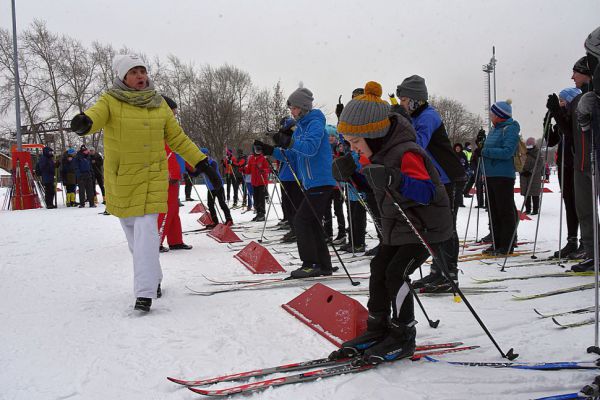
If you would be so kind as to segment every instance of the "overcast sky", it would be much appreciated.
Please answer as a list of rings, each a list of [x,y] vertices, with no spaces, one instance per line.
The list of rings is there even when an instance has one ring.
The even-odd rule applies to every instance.
[[[173,0],[169,1],[85,0],[17,0],[17,25],[21,30],[35,18],[45,20],[49,30],[78,38],[87,46],[94,40],[139,50],[151,57],[172,54],[197,65],[208,64],[215,66],[228,63],[248,72],[258,87],[271,87],[280,79],[287,96],[301,82],[314,92],[316,103],[323,105],[330,123],[337,122],[333,111],[339,95],[343,93],[343,102],[348,101],[352,90],[370,80],[381,82],[385,93],[392,93],[403,79],[415,73],[424,77],[430,94],[454,98],[466,105],[469,110],[483,116],[485,104],[482,65],[490,61],[492,46],[496,45],[498,100],[509,98],[513,100],[513,115],[521,124],[523,137],[540,136],[547,95],[573,85],[570,79],[574,62],[585,54],[583,44],[588,34],[600,24],[600,0],[505,0],[499,1],[469,0],[370,1],[336,0],[287,1],[279,0]],[[11,29],[10,0],[0,2],[0,26]]]

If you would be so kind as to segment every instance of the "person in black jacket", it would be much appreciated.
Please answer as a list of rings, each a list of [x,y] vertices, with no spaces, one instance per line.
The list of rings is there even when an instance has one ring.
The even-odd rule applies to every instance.
[[[89,207],[93,208],[96,207],[94,201],[95,191],[93,182],[94,180],[92,166],[89,156],[89,151],[85,145],[82,145],[75,158],[75,164],[74,164],[77,180],[79,187],[79,207],[84,209],[86,200],[89,204]]]
[[[53,150],[49,147],[45,146],[43,149],[42,155],[38,161],[35,169],[36,173],[41,179],[42,186],[44,187],[44,192],[46,207],[48,209],[56,208],[54,203],[55,195],[55,169],[56,165],[54,158]]]
[[[66,187],[66,207],[74,207],[77,205],[76,198],[76,193],[77,181],[75,167],[75,158],[76,152],[73,148],[69,148],[64,154],[61,163],[61,180],[65,189]]]
[[[105,204],[105,190],[104,185],[103,164],[104,160],[101,154],[96,152],[94,148],[89,148],[89,158],[91,162],[92,166],[93,174],[93,184],[95,189],[96,182],[100,188],[102,196],[102,204]]]

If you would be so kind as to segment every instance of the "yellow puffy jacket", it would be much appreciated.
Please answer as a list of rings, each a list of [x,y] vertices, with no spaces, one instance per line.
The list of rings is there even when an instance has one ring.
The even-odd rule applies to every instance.
[[[181,155],[190,165],[194,166],[206,157],[184,133],[164,99],[160,108],[146,108],[131,105],[104,93],[97,102],[84,113],[93,120],[93,126],[89,132],[92,133],[104,128],[104,150],[105,154],[104,171],[107,212],[121,218],[167,212],[168,171],[165,147],[165,141],[172,150]]]

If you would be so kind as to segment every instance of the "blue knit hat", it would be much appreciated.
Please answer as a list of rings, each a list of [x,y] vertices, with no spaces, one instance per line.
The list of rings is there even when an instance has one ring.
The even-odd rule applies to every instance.
[[[564,89],[560,91],[559,96],[562,99],[569,103],[578,95],[582,93],[583,92],[579,89],[574,87],[570,87]]]
[[[72,155],[74,155],[76,153],[75,149],[71,148],[70,147],[67,151],[67,154]]]
[[[509,99],[505,101],[499,101],[495,103],[491,106],[490,110],[493,114],[502,119],[508,119],[512,117],[512,105],[511,107],[512,101]]]
[[[208,155],[209,153],[209,152],[208,148],[204,147],[203,147],[201,148],[200,149],[200,150],[203,154]]]

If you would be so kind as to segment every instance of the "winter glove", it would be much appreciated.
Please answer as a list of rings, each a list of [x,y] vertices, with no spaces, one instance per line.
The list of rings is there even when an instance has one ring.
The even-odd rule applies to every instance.
[[[342,102],[341,101],[342,95],[340,95],[338,100],[338,104],[336,106],[335,113],[338,119],[338,121],[344,108],[344,106]]]
[[[73,118],[71,122],[71,130],[77,134],[81,136],[87,134],[90,130],[93,124],[93,122],[90,117],[89,117],[84,113],[80,113]]]
[[[213,188],[221,188],[222,184],[221,180],[215,169],[211,167],[209,163],[208,158],[205,158],[198,163],[195,167],[194,171],[189,173],[190,175],[196,177],[203,173],[204,173],[209,180]]]
[[[389,168],[382,165],[375,164],[371,164],[364,167],[362,172],[368,180],[370,186],[374,189],[384,190],[388,188],[398,188],[402,183],[402,175],[396,168]]]
[[[580,99],[577,108],[577,119],[579,124],[584,132],[588,132],[591,128],[592,114],[594,107],[600,107],[600,100],[597,95],[593,92],[588,92],[583,95]]]
[[[337,158],[333,160],[332,167],[332,173],[335,180],[340,182],[344,182],[348,180],[352,176],[355,171],[357,167],[351,153],[347,153],[346,155]]]
[[[560,112],[560,105],[558,96],[554,93],[550,95],[549,94],[548,99],[546,105],[547,109],[554,115],[558,115],[556,114]]]
[[[289,148],[293,144],[293,140],[292,137],[293,131],[289,130],[284,130],[280,129],[279,131],[275,133],[272,137],[275,146],[281,147],[285,149]]]
[[[264,155],[268,156],[272,155],[274,150],[274,146],[272,146],[261,141],[257,140],[256,139],[253,143],[254,146],[258,146],[262,148],[262,151]]]

